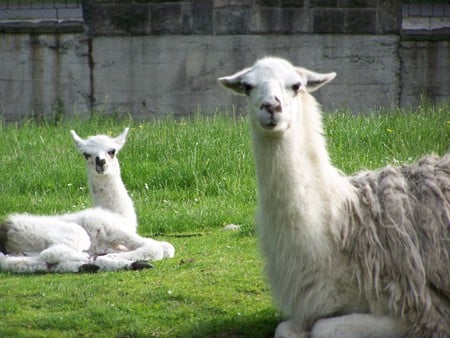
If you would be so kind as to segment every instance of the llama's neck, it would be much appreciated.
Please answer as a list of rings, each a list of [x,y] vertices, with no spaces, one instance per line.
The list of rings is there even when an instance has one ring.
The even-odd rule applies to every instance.
[[[302,112],[301,117],[293,126],[280,137],[269,137],[254,130],[253,135],[253,142],[256,166],[259,205],[258,209],[261,226],[265,227],[270,237],[270,233],[288,230],[299,234],[312,243],[330,230],[329,225],[345,202],[345,193],[349,188],[347,179],[335,168],[331,164],[327,153],[320,112],[314,110],[315,105],[309,102],[305,106],[310,106],[311,111]]]
[[[95,175],[95,177],[89,176],[89,187],[92,197],[94,207],[101,207],[110,211],[121,215],[126,218],[131,226],[136,227],[137,219],[133,203],[131,197],[130,197],[122,180],[120,174],[115,175]]]

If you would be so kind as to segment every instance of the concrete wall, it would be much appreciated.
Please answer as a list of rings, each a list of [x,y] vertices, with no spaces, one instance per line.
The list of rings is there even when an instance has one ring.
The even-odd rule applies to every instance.
[[[143,116],[168,112],[182,114],[197,110],[213,111],[217,108],[229,110],[232,104],[242,105],[246,99],[234,97],[217,85],[216,78],[230,74],[253,63],[255,59],[268,55],[278,55],[289,59],[303,66],[323,72],[336,71],[340,74],[335,82],[317,93],[318,97],[328,108],[348,106],[357,111],[362,107],[385,106],[397,101],[399,94],[396,78],[399,67],[398,63],[393,63],[390,56],[395,53],[398,40],[397,36],[352,36],[318,35],[311,36],[299,35],[269,35],[253,36],[241,35],[239,36],[173,36],[169,39],[165,37],[152,36],[113,38],[102,37],[94,40],[93,54],[96,65],[94,69],[95,89],[95,96],[98,101],[106,102],[112,107],[129,107],[135,116]],[[371,45],[383,45],[374,52]],[[376,90],[379,95],[369,95]]]
[[[199,110],[208,113],[245,107],[245,100],[222,90],[216,83],[216,77],[230,74],[253,63],[256,59],[268,55],[276,55],[287,58],[296,64],[318,71],[337,71],[338,77],[315,94],[326,110],[348,108],[357,113],[370,108],[417,104],[422,93],[438,100],[448,98],[450,60],[448,41],[415,41],[402,38],[399,32],[399,6],[397,2],[368,0],[328,2],[325,8],[320,0],[298,1],[218,0],[212,1],[195,1],[149,2],[126,5],[109,1],[87,1],[84,7],[85,31],[80,31],[80,26],[72,33],[58,28],[63,22],[25,32],[14,25],[0,24],[0,112],[7,121],[19,120],[26,116],[45,118],[55,113],[71,115],[74,111],[88,115],[93,108],[106,113],[121,112],[140,118],[160,117],[167,114],[186,115]]]
[[[88,50],[85,35],[76,34],[0,34],[0,113],[5,121],[17,121],[30,116],[41,118],[51,115],[56,108],[72,111],[77,105],[85,112],[89,106],[89,83]]]
[[[401,94],[399,104],[402,106],[410,106],[418,104],[421,96],[425,96],[434,101],[448,100],[450,97],[450,38],[446,41],[432,41],[402,40],[399,50],[399,57],[402,63],[401,66],[400,78]]]

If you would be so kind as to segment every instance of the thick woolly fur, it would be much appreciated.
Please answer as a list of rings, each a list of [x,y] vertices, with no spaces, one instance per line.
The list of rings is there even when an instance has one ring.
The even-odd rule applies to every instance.
[[[12,214],[0,226],[0,251],[0,270],[16,273],[51,272],[68,272],[130,269],[152,267],[140,261],[157,260],[174,256],[174,248],[170,243],[157,241],[139,236],[136,232],[137,219],[133,203],[122,180],[117,155],[125,143],[128,131],[127,127],[122,134],[114,138],[104,135],[92,136],[85,140],[79,137],[75,132],[71,131],[72,137],[80,153],[86,158],[89,189],[93,200],[93,208],[67,214],[47,216],[24,214]]]
[[[320,108],[310,93],[334,78],[336,73],[321,74],[297,67],[280,58],[265,58],[238,73],[218,79],[220,84],[238,94],[246,94],[250,101],[250,119],[256,168],[258,195],[257,223],[262,254],[266,263],[266,271],[275,301],[290,320],[280,323],[274,335],[279,337],[450,337],[450,154],[443,157],[429,156],[414,164],[361,173],[353,177],[347,177],[331,164],[326,148]]]

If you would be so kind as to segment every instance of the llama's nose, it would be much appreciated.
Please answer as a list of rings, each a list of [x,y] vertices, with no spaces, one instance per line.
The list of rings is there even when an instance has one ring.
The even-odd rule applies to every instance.
[[[268,112],[273,115],[275,113],[281,113],[282,111],[281,103],[279,99],[275,96],[272,100],[263,101],[260,107],[261,110],[264,109]]]
[[[99,166],[104,166],[106,162],[106,160],[105,159],[101,159],[97,156],[95,160],[96,161],[96,165]]]

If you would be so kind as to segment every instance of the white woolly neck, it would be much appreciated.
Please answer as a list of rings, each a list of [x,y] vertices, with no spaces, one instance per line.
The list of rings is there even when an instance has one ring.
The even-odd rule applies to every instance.
[[[118,168],[115,174],[98,175],[95,173],[88,173],[89,191],[90,189],[94,207],[101,207],[110,211],[121,215],[126,218],[131,225],[137,226],[137,219],[136,214],[132,200],[121,178],[120,171]],[[95,174],[95,178],[91,176]]]
[[[273,137],[261,133],[253,128],[253,145],[256,164],[256,169],[259,205],[260,213],[264,213],[267,221],[263,226],[273,226],[268,223],[273,222],[276,226],[297,227],[307,226],[310,228],[303,230],[307,237],[317,237],[317,231],[326,231],[321,227],[332,219],[337,209],[341,207],[345,200],[343,189],[348,189],[348,180],[331,164],[326,147],[326,141],[323,135],[323,130],[321,114],[315,99],[308,94],[303,94],[301,98],[304,111],[298,114],[297,119],[286,132],[281,135]],[[289,224],[289,215],[292,211],[297,214],[291,218],[294,223]],[[313,225],[318,225],[314,229]]]

